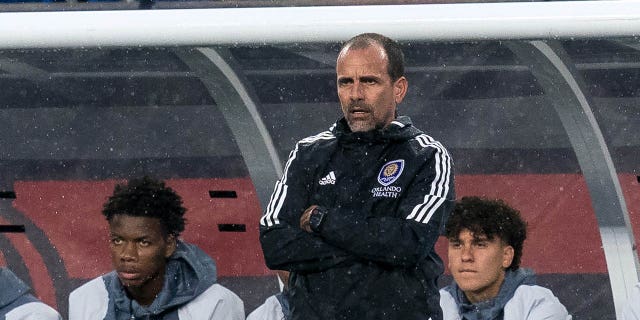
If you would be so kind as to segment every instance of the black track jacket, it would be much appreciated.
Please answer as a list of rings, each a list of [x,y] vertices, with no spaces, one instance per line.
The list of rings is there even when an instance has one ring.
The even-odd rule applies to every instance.
[[[451,159],[446,149],[438,142],[414,127],[408,117],[399,117],[384,130],[352,133],[343,117],[330,130],[301,140],[290,154],[282,179],[277,182],[266,211],[260,221],[260,239],[268,268],[292,271],[289,285],[293,320],[336,319],[352,319],[356,320],[385,319],[411,320],[424,319],[441,320],[439,296],[436,280],[443,271],[442,261],[434,251],[434,246],[452,208],[454,197],[454,185]],[[304,210],[313,204],[327,207],[328,211],[317,233],[308,233],[299,227],[299,220]]]

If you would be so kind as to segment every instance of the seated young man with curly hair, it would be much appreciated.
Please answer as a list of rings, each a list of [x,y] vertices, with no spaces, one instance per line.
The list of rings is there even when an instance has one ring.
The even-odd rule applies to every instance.
[[[214,261],[200,249],[178,239],[185,226],[184,209],[180,196],[162,182],[145,177],[129,181],[127,185],[117,185],[112,196],[106,201],[102,212],[109,224],[111,257],[115,270],[90,281],[72,292],[69,299],[69,320],[91,320],[151,319],[160,320],[209,319],[244,320],[244,306],[239,297],[216,282],[216,267]]]
[[[457,203],[446,225],[446,236],[449,240],[448,251],[449,268],[454,280],[452,284],[440,290],[440,301],[445,320],[474,320],[478,319],[531,320],[547,319],[551,320],[572,319],[566,309],[550,290],[536,285],[532,271],[519,268],[526,232],[526,224],[521,218],[519,212],[500,200],[492,200],[476,197],[465,197]]]

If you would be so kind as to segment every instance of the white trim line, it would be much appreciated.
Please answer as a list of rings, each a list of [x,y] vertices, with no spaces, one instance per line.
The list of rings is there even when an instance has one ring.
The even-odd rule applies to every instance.
[[[277,176],[281,176],[283,173],[282,165],[275,146],[270,134],[266,127],[258,110],[256,105],[251,98],[246,88],[235,72],[221,56],[220,56],[216,50],[209,48],[199,48],[198,50],[218,67],[236,91],[242,100],[254,123],[260,134],[264,144],[269,154],[272,164],[275,169]],[[230,127],[236,124],[230,123]]]
[[[239,8],[148,10],[38,12],[0,12],[0,49],[33,48],[136,46],[192,46],[308,42],[328,42],[343,41],[360,32],[379,32],[398,40],[433,40],[530,39],[587,38],[636,36],[640,34],[640,0],[621,1],[570,1],[536,2],[468,3],[400,5]]]

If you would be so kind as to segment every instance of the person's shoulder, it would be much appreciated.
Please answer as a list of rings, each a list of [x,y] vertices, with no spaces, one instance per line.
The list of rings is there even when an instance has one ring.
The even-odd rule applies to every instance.
[[[440,298],[440,303],[443,309],[448,306],[455,306],[456,302],[454,298],[451,294],[447,289],[446,287],[439,290]]]
[[[6,314],[5,319],[8,320],[19,320],[23,319],[36,320],[60,320],[62,319],[59,313],[51,307],[44,303],[39,301],[27,303],[15,308]]]
[[[183,307],[178,310],[180,319],[202,319],[204,315],[206,319],[210,318],[236,320],[244,319],[244,305],[242,301],[234,292],[219,284],[215,283]]]
[[[421,133],[412,137],[410,140],[415,147],[419,150],[425,152],[433,153],[434,152],[440,153],[449,155],[447,150],[442,143],[429,135],[425,133]]]
[[[440,289],[439,288],[439,293],[442,298],[443,295],[446,296],[453,298],[450,293],[449,291],[450,285],[448,286],[446,286]]]
[[[327,130],[304,138],[298,141],[298,145],[303,145],[301,146],[317,144],[337,139],[335,135],[332,131],[328,130]]]
[[[101,276],[91,280],[72,291],[69,297],[69,320],[80,320],[92,318],[98,318],[106,314],[108,305],[109,295],[103,276]]]
[[[440,289],[439,293],[440,295],[440,305],[443,312],[443,320],[457,320],[461,318],[458,312],[459,308],[454,298],[449,291],[449,286],[444,288]]]
[[[290,159],[295,158],[302,162],[311,161],[316,157],[316,155],[325,153],[332,148],[337,139],[332,131],[324,131],[319,133],[302,139],[298,141],[289,156]]]
[[[104,290],[106,293],[106,287],[102,276],[99,276],[83,284],[71,292],[70,297],[77,298],[81,298],[89,294],[91,295]]]
[[[257,308],[248,315],[247,320],[261,320],[280,319],[284,319],[284,315],[282,309],[282,307],[275,294],[267,298],[264,303]]]
[[[553,293],[552,291],[544,287],[536,285],[520,285],[514,293],[513,297],[509,300],[505,306],[505,318],[507,316],[524,319],[572,319],[566,308]]]
[[[514,294],[514,298],[527,299],[527,300],[538,299],[552,298],[557,299],[551,290],[547,288],[537,285],[519,285]]]
[[[237,302],[242,304],[242,300],[232,291],[225,287],[217,283],[212,285],[198,297],[205,296],[209,301],[217,299],[222,299],[224,300]]]
[[[103,276],[99,276],[83,284],[79,287],[72,291],[70,295],[70,299],[82,299],[88,296],[102,295],[103,293],[108,295],[107,290]]]

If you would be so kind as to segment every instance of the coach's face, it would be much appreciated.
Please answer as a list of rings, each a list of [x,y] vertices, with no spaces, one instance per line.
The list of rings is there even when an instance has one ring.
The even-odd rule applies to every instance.
[[[388,72],[388,59],[383,49],[379,45],[374,44],[365,48],[352,49],[348,47],[342,50],[338,57],[336,66],[338,95],[344,115],[350,128],[354,132],[363,132],[385,127],[395,119],[396,107],[404,98],[407,88],[407,80],[403,76],[393,82]]]

